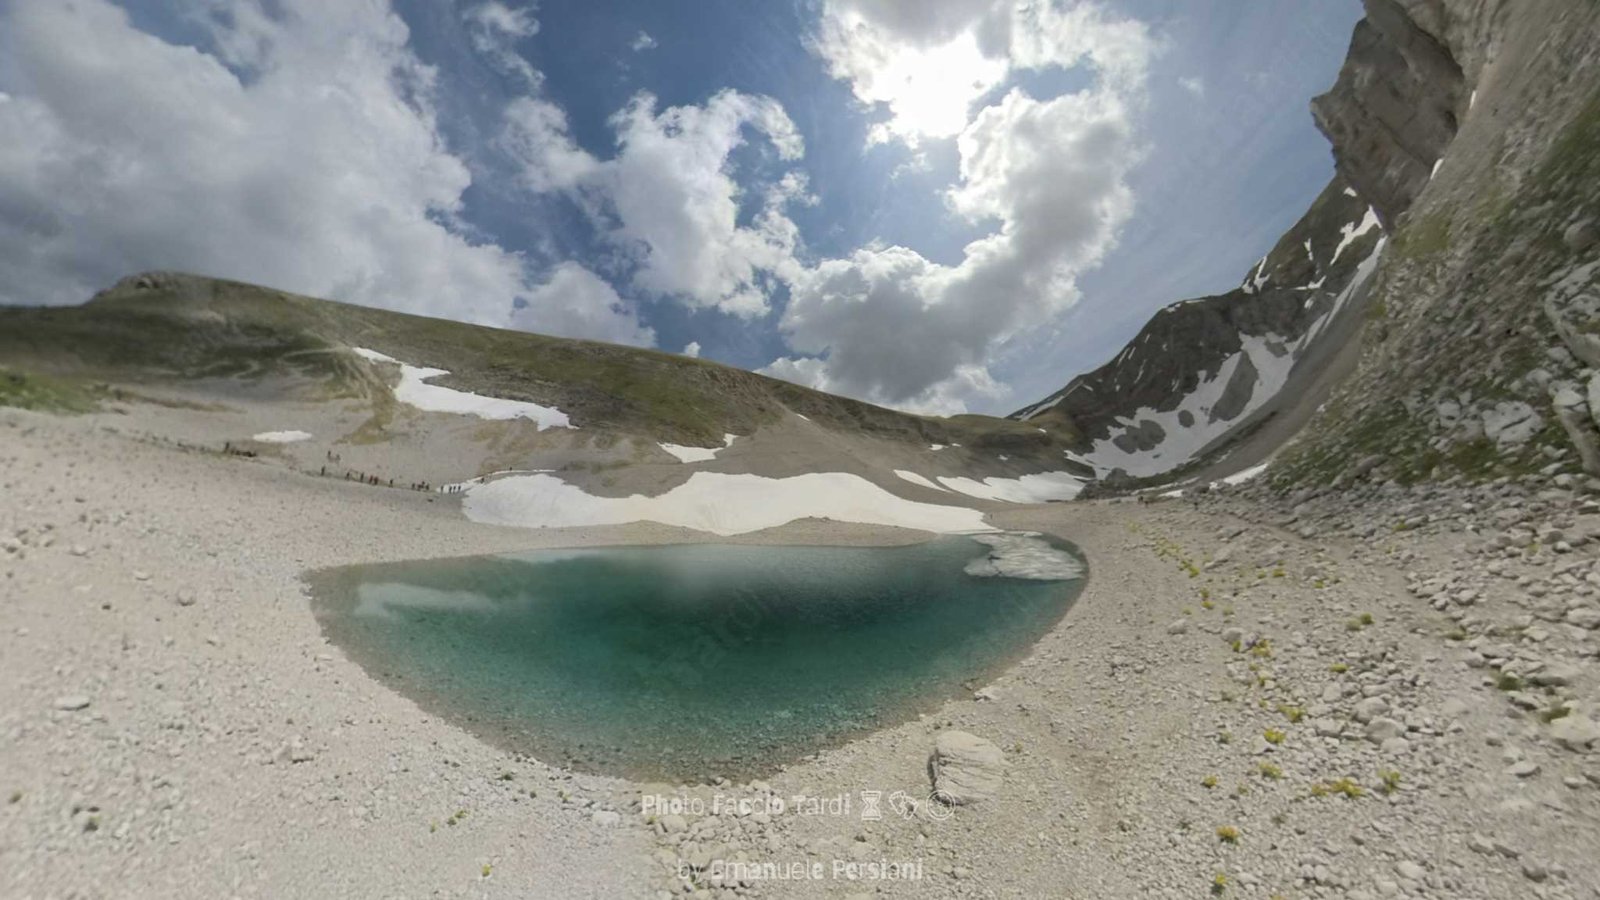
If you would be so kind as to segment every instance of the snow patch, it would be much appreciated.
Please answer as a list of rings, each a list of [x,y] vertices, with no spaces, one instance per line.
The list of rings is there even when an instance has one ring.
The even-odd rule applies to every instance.
[[[947,489],[981,499],[1020,503],[1041,503],[1056,500],[1072,500],[1082,491],[1083,480],[1067,472],[1048,472],[1024,475],[1016,478],[992,476],[979,481],[965,477],[938,477],[937,481]]]
[[[724,433],[724,447],[716,448],[706,448],[663,443],[658,444],[663,450],[677,458],[683,463],[705,462],[715,458],[720,451],[732,446],[737,435]]]
[[[1361,237],[1380,225],[1375,209],[1370,206],[1360,222],[1347,224],[1341,228],[1341,239],[1329,263],[1330,268],[1338,261],[1344,250]]]
[[[1005,577],[1038,580],[1075,580],[1083,577],[1084,569],[1079,560],[1066,551],[1054,547],[1033,532],[1002,532],[992,534],[972,535],[972,539],[992,547],[991,552],[985,557],[973,560],[964,568],[967,574],[980,577]]]
[[[919,474],[906,470],[901,470],[897,469],[893,472],[902,479],[917,485],[948,493],[948,490]]]
[[[1271,462],[1262,463],[1221,479],[1223,483],[1235,486],[1246,483],[1258,477],[1267,471]]]
[[[298,430],[289,430],[285,431],[273,431],[258,433],[252,436],[252,440],[256,442],[285,444],[299,442],[311,439],[313,435],[307,432]]]
[[[485,396],[427,383],[431,379],[450,374],[448,370],[412,366],[380,352],[364,348],[352,348],[355,353],[370,361],[398,365],[401,373],[400,383],[392,390],[396,400],[424,411],[468,415],[490,420],[530,419],[541,431],[551,427],[574,428],[567,415],[555,408],[532,403]]]
[[[785,478],[700,471],[683,484],[658,496],[598,497],[548,474],[514,476],[467,487],[462,508],[469,519],[481,523],[533,527],[597,526],[647,521],[695,529],[725,536],[755,531],[810,517],[949,533],[993,532],[978,510],[904,500],[859,476],[847,473],[811,473]]]

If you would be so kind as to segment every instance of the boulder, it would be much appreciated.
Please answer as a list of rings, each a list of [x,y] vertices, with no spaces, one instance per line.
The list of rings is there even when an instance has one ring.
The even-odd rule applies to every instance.
[[[930,769],[934,787],[939,799],[952,805],[967,805],[993,798],[1002,784],[1005,762],[1002,751],[992,742],[963,731],[945,731],[938,735],[930,761]]]

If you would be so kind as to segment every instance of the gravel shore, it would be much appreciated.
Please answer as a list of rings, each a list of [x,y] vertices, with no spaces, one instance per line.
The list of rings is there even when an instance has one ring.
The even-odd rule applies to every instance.
[[[1201,897],[1600,897],[1600,769],[1595,758],[1600,508],[1586,484],[1519,483],[1410,489],[1372,485],[1336,495],[1273,500],[1260,487],[1158,503],[1090,502],[1007,509],[995,524],[1061,534],[1087,552],[1092,580],[1074,610],[1017,665],[967,698],[749,784],[645,785],[566,772],[493,749],[384,688],[322,638],[303,592],[302,572],[327,565],[561,546],[716,539],[659,525],[527,531],[467,523],[451,497],[306,477],[273,464],[132,439],[95,419],[0,412],[0,794],[0,895],[20,897],[661,897]],[[940,733],[960,730],[1000,748],[1003,776],[991,797],[953,808],[929,802],[928,758]],[[919,533],[808,520],[736,540],[829,543],[903,543]]]

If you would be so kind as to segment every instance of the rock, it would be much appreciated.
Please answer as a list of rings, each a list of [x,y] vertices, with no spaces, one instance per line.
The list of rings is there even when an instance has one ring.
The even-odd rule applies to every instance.
[[[175,598],[178,605],[185,607],[194,605],[197,601],[197,596],[193,590],[184,589],[177,592]]]
[[[1355,704],[1353,711],[1353,716],[1357,722],[1366,723],[1388,711],[1389,705],[1387,701],[1381,697],[1374,696],[1365,698]]]
[[[1169,635],[1181,635],[1186,633],[1188,629],[1188,622],[1182,618],[1169,624],[1166,630]]]
[[[1521,778],[1531,777],[1539,772],[1541,768],[1538,763],[1528,760],[1522,760],[1507,767],[1504,771],[1508,774]]]
[[[1548,871],[1546,867],[1541,864],[1528,860],[1524,860],[1521,867],[1523,875],[1529,880],[1537,882],[1541,882],[1547,879],[1548,875]]]
[[[1468,848],[1477,853],[1484,855],[1490,855],[1494,853],[1494,846],[1490,839],[1485,836],[1475,832],[1469,836],[1467,843]]]
[[[1575,253],[1583,253],[1596,245],[1600,240],[1600,233],[1593,220],[1585,220],[1573,224],[1564,231],[1562,237],[1563,242],[1569,250]]]
[[[1566,612],[1565,621],[1583,628],[1592,630],[1600,629],[1600,609],[1592,607],[1577,607]]]
[[[1405,879],[1416,882],[1424,881],[1426,877],[1426,870],[1418,863],[1408,860],[1404,860],[1396,864],[1395,869],[1396,873]]]
[[[621,817],[620,813],[610,810],[598,810],[592,814],[591,821],[595,824],[602,827],[615,827],[621,823]]]
[[[1530,675],[1527,679],[1536,686],[1561,686],[1570,685],[1580,677],[1581,672],[1577,667],[1565,662],[1558,661],[1547,665],[1539,671]]]
[[[1231,645],[1242,642],[1244,635],[1243,629],[1238,627],[1230,627],[1222,630],[1221,637],[1223,642]]]
[[[54,702],[54,706],[57,710],[68,711],[77,711],[87,708],[91,703],[90,697],[82,695],[66,695],[57,698]]]
[[[1557,419],[1577,453],[1583,470],[1590,474],[1600,474],[1600,442],[1589,414],[1585,398],[1572,388],[1561,388],[1553,398],[1552,403]]]
[[[1557,744],[1570,751],[1577,752],[1584,752],[1595,746],[1600,746],[1600,724],[1584,715],[1575,712],[1553,721],[1550,726],[1550,737]]]
[[[1380,717],[1374,719],[1368,723],[1365,732],[1366,738],[1374,743],[1380,744],[1392,738],[1403,737],[1406,730],[1403,724],[1393,719]]]
[[[677,834],[686,831],[688,827],[686,820],[680,815],[674,814],[668,814],[661,817],[658,821],[663,832],[667,834]]]
[[[953,805],[965,805],[992,798],[998,791],[1002,781],[1005,763],[1002,751],[990,741],[962,731],[943,731],[937,737],[930,763],[934,788],[940,799]]]

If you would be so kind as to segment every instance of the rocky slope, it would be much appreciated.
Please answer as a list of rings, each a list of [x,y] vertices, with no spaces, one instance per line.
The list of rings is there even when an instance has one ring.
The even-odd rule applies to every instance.
[[[1074,452],[1108,485],[1173,474],[1222,450],[1275,412],[1274,398],[1294,385],[1303,371],[1315,370],[1324,343],[1341,341],[1349,332],[1347,324],[1359,315],[1360,299],[1384,240],[1377,215],[1341,177],[1335,177],[1305,215],[1247,275],[1239,287],[1225,294],[1180,302],[1161,310],[1111,362],[1075,379],[1057,393],[1012,416],[1035,424],[1068,423],[1083,437]]]
[[[1070,424],[1060,420],[1050,429],[987,416],[925,417],[893,411],[715,363],[661,352],[475,326],[291,295],[255,286],[174,273],[133,275],[78,308],[0,308],[0,404],[78,412],[150,406],[152,437],[199,444],[221,433],[216,447],[282,462],[304,471],[440,485],[511,471],[558,471],[566,481],[606,495],[656,494],[712,463],[727,471],[782,477],[808,472],[850,472],[899,490],[952,499],[992,494],[988,480],[1046,475],[1056,495],[1077,491],[1062,454],[1073,438]],[[896,476],[895,467],[915,473],[920,482]],[[932,483],[933,478],[953,479],[957,487]]]
[[[1336,85],[1312,103],[1314,120],[1329,138],[1339,176],[1313,207],[1235,292],[1167,307],[1111,362],[1013,417],[1033,422],[1061,414],[1082,436],[1074,450],[1110,488],[1179,480],[1229,457],[1235,470],[1265,457],[1294,432],[1300,437],[1274,473],[1279,485],[1322,483],[1374,473],[1410,479],[1461,470],[1478,476],[1552,466],[1600,471],[1600,434],[1593,425],[1600,384],[1589,367],[1600,360],[1596,222],[1600,220],[1600,93],[1595,86],[1600,10],[1579,0],[1519,6],[1493,0],[1368,0]],[[1234,452],[1258,431],[1270,433],[1271,446]],[[1357,233],[1367,242],[1329,253]]]
[[[1424,46],[1429,57],[1445,52],[1463,73],[1463,89],[1438,88],[1429,95],[1434,106],[1450,100],[1457,129],[1446,147],[1408,141],[1408,133],[1380,114],[1382,77],[1354,55],[1334,92],[1319,100],[1320,120],[1331,123],[1342,170],[1374,185],[1395,224],[1392,245],[1375,277],[1359,365],[1273,468],[1280,488],[1348,484],[1357,479],[1414,481],[1463,475],[1480,480],[1500,475],[1573,476],[1600,471],[1594,415],[1600,396],[1592,337],[1600,312],[1600,239],[1600,8],[1593,3],[1373,2],[1370,8],[1406,13],[1432,44],[1413,34],[1407,47]]]

